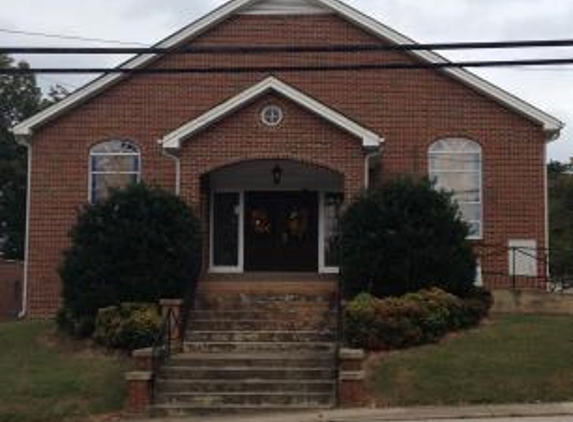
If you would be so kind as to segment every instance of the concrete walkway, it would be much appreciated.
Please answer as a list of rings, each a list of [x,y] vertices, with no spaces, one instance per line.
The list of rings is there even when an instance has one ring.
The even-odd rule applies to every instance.
[[[418,407],[375,409],[342,409],[306,412],[264,414],[253,414],[206,416],[198,416],[174,418],[134,419],[139,422],[367,422],[390,421],[418,421],[444,419],[494,418],[573,415],[573,402],[568,403],[540,404],[494,405],[482,405],[451,407]]]

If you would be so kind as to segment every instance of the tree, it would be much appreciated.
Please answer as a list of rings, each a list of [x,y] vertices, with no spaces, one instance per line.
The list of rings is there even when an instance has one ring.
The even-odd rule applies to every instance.
[[[64,260],[59,271],[63,286],[62,294],[64,307],[59,316],[59,325],[76,334],[90,335],[98,309],[126,302],[155,302],[162,298],[181,298],[195,285],[201,265],[201,250],[200,225],[188,207],[179,197],[158,188],[153,188],[137,183],[122,190],[114,190],[107,199],[85,207],[80,213],[76,224],[70,233],[71,246],[64,254]]]
[[[467,238],[469,228],[461,219],[458,207],[453,201],[449,193],[434,190],[431,181],[403,178],[384,183],[379,188],[366,192],[348,208],[341,221],[342,242],[341,253],[341,271],[345,297],[352,297],[363,291],[369,292],[379,297],[396,296],[435,286],[458,295],[463,295],[471,290],[475,279],[476,259]]]
[[[548,164],[549,206],[550,242],[550,265],[551,275],[558,278],[560,277],[573,276],[573,165],[553,161]]]
[[[24,259],[24,251],[26,210],[27,167],[27,153],[26,148],[18,144],[10,130],[11,127],[64,97],[68,92],[60,86],[51,87],[48,98],[44,98],[33,74],[23,75],[0,75],[0,240],[2,240],[1,251],[7,259]],[[17,63],[9,56],[0,54],[0,68],[29,68],[28,64],[22,61]]]

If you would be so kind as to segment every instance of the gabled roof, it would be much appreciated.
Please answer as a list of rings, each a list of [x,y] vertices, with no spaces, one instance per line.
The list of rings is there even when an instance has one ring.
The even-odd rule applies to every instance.
[[[265,79],[215,107],[198,117],[163,137],[160,142],[165,149],[177,149],[181,147],[181,142],[213,124],[229,114],[241,108],[256,98],[269,92],[275,92],[291,100],[311,112],[321,117],[342,129],[362,140],[363,148],[379,148],[382,139],[373,132],[363,127],[345,116],[272,76]]]
[[[413,44],[412,40],[338,0],[232,0],[157,44],[156,47],[165,48],[174,47],[191,40],[234,14],[245,13],[334,13],[374,35],[398,45]],[[557,136],[564,125],[556,118],[462,68],[446,68],[441,71],[541,125],[552,136]],[[12,131],[19,137],[26,137],[31,135],[35,129],[78,105],[125,78],[123,74],[108,74],[97,79],[75,92],[63,100],[15,126]],[[159,56],[155,54],[143,54],[135,57],[119,66],[123,68],[140,68],[149,64]],[[448,61],[434,52],[420,50],[409,53],[422,60],[431,63],[441,63]]]

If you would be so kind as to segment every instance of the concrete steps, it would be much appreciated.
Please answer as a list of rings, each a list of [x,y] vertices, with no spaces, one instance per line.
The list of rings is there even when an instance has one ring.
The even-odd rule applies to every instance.
[[[156,380],[156,385],[162,393],[208,393],[212,392],[221,393],[237,393],[247,391],[254,393],[284,392],[311,393],[322,393],[331,394],[334,387],[333,381],[310,380],[282,380],[278,379],[270,380],[246,379],[235,380],[199,379],[178,379],[160,378]]]
[[[336,386],[335,354],[336,350],[335,335],[336,314],[332,311],[332,295],[327,293],[315,294],[234,294],[199,297],[195,309],[191,314],[184,340],[183,353],[171,357],[161,369],[156,379],[152,414],[166,416],[218,412],[236,412],[328,408],[334,406]]]
[[[249,342],[261,343],[270,342],[276,343],[297,342],[319,342],[332,341],[333,333],[328,331],[305,331],[283,330],[278,331],[258,330],[254,331],[248,330],[242,330],[224,331],[220,330],[208,331],[193,331],[185,336],[185,342],[195,343],[208,342],[228,342],[232,343]]]
[[[255,356],[251,353],[244,354],[234,353],[225,354],[221,353],[216,354],[210,353],[182,353],[171,357],[170,364],[177,366],[197,367],[208,366],[212,367],[221,366],[239,366],[294,367],[328,367],[332,363],[330,354],[318,353],[265,353],[260,352]]]
[[[331,404],[331,393],[316,392],[287,392],[283,391],[271,392],[250,392],[190,392],[160,393],[159,400],[168,404],[206,406],[204,405],[219,406],[245,406],[264,405],[287,406],[326,406]]]

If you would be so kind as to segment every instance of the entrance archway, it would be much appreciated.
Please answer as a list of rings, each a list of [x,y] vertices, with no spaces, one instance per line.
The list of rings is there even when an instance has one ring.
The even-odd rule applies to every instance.
[[[210,272],[276,271],[329,273],[337,271],[337,253],[338,219],[344,193],[344,177],[339,173],[323,167],[291,160],[253,160],[239,163],[215,170],[205,176],[204,183],[210,193]]]

